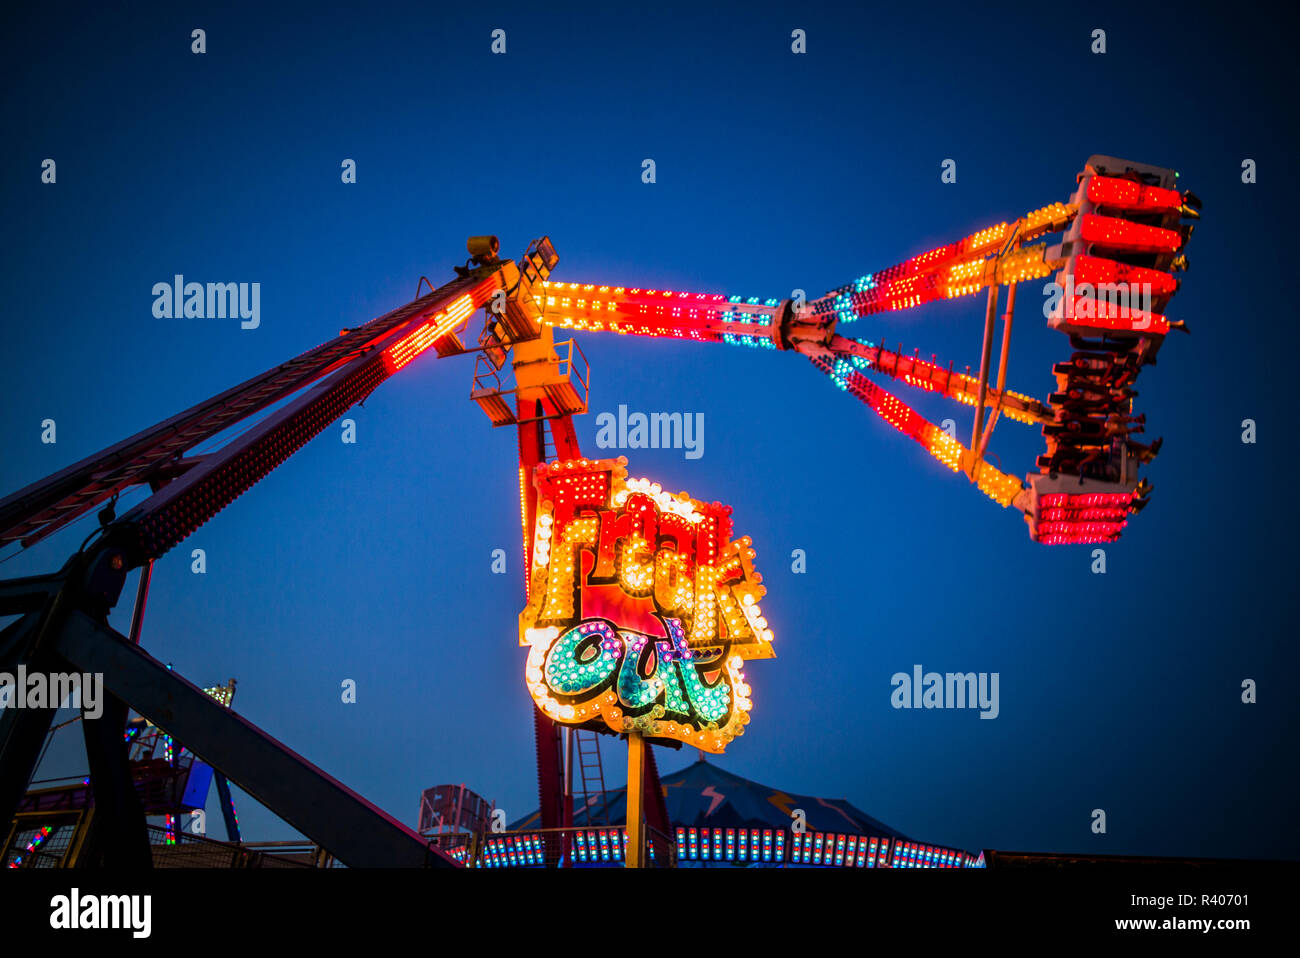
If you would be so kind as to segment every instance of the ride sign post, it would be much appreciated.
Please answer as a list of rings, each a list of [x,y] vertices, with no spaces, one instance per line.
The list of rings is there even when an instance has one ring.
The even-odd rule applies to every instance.
[[[646,743],[668,738],[716,754],[745,729],[753,701],[741,667],[747,659],[773,657],[772,632],[758,605],[766,591],[753,564],[755,553],[747,536],[732,540],[731,508],[669,493],[647,479],[628,479],[625,458],[611,460],[580,459],[538,465],[533,476],[538,500],[528,604],[520,616],[520,643],[530,649],[524,675],[531,695],[541,712],[560,723],[629,737],[628,827],[630,867],[642,861],[644,829],[640,825],[640,776]]]

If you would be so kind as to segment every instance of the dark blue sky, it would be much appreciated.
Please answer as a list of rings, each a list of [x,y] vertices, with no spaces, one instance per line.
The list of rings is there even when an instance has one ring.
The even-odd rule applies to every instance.
[[[1297,345],[1282,232],[1295,212],[1295,132],[1286,35],[1253,16],[1202,15],[1192,7],[1026,5],[1019,13],[912,4],[871,12],[803,4],[605,6],[579,12],[519,4],[483,12],[356,4],[284,15],[253,5],[112,9],[30,5],[0,31],[0,207],[4,283],[0,491],[3,495],[410,299],[420,275],[445,280],[471,233],[497,232],[508,256],[548,233],[562,256],[556,279],[772,297],[803,287],[811,295],[1068,195],[1085,158],[1099,152],[1175,167],[1206,204],[1183,288],[1168,312],[1194,332],[1172,338],[1138,383],[1150,437],[1164,435],[1152,503],[1108,552],[1108,575],[1090,574],[1090,547],[1036,546],[1016,513],[999,508],[791,354],[587,334],[593,414],[576,421],[584,451],[595,454],[595,413],[614,409],[705,413],[704,457],[687,461],[680,450],[629,451],[631,473],[734,506],[738,533],[753,537],[779,658],[750,665],[754,721],[719,764],[789,791],[840,797],[918,839],[963,847],[1253,857],[1300,856],[1293,764],[1297,736],[1293,482],[1297,463],[1284,397]],[[521,602],[515,438],[467,401],[472,362],[423,357],[354,411],[360,439],[343,446],[334,426],[157,565],[143,642],[201,684],[238,677],[237,710],[398,817],[413,824],[420,788],[463,781],[518,817],[536,806],[532,728],[515,621]],[[977,365],[984,300],[971,298],[842,326],[841,332]],[[938,671],[1000,672],[1001,712],[893,710],[889,677],[918,663]],[[195,281],[261,282],[261,324],[153,318],[151,288],[179,273]],[[1007,384],[1043,398],[1069,343],[1042,322],[1037,291],[1023,292]],[[1023,477],[1043,443],[1036,430],[1003,422],[991,447],[1007,471]],[[84,523],[0,567],[6,577],[54,569],[90,530]],[[240,816],[251,838],[286,838],[288,829],[245,799]],[[923,413],[970,426],[966,407],[920,402]],[[76,737],[58,747],[44,775],[73,767]],[[622,747],[606,739],[606,769],[619,781]],[[190,574],[189,549],[206,549],[209,573]],[[490,573],[492,549],[506,549],[511,575]],[[1259,681],[1259,704],[1240,703],[1242,679]],[[358,704],[339,703],[342,679],[358,680]],[[1107,810],[1109,834],[1090,833],[1091,809]],[[807,30],[808,54],[790,54],[791,29]],[[490,55],[490,32],[506,29],[508,54]],[[1258,161],[1258,184],[1241,184],[1242,158]],[[1088,52],[1095,27],[1108,30],[1108,53]],[[943,159],[957,159],[958,183],[939,183]],[[358,161],[358,183],[340,183],[342,159]],[[40,444],[44,418],[57,420],[58,444]],[[791,550],[806,550],[808,574],[790,573]],[[194,27],[207,30],[207,54],[189,52]],[[57,160],[57,184],[39,182],[44,158]],[[1246,417],[1258,421],[1258,444],[1239,441]],[[660,751],[664,771],[697,756]],[[657,161],[657,184],[640,182],[645,157]]]

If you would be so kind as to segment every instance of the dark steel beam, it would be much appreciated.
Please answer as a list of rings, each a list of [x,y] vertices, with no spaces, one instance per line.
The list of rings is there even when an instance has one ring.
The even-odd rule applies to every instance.
[[[152,868],[153,864],[145,810],[133,780],[124,733],[128,711],[127,704],[104,689],[101,716],[92,719],[83,714],[82,725],[95,811],[91,820],[86,849],[80,863],[87,866],[118,870],[135,870]]]
[[[242,841],[228,780],[224,774],[219,771],[214,771],[214,780],[221,806],[222,815],[228,840],[232,842],[238,842]]]
[[[665,797],[651,743],[647,741],[645,751],[645,766],[643,774],[643,803],[645,824],[654,831],[649,836],[649,841],[655,850],[657,867],[661,867],[672,857],[673,825],[668,816]]]
[[[7,829],[17,811],[36,768],[49,728],[56,710],[52,708],[25,708],[11,707],[0,712],[0,828]],[[0,631],[0,670],[14,675],[19,664],[26,665],[29,672],[50,672],[50,656],[38,658],[32,656],[46,612],[31,612]],[[14,687],[15,694],[21,694],[23,689]]]
[[[70,613],[56,640],[56,651],[79,671],[103,674],[106,689],[158,726],[313,841],[350,867],[459,867],[450,858],[428,845],[420,836],[156,660],[110,628],[75,610]]]
[[[66,578],[63,573],[55,573],[0,581],[0,615],[13,615],[24,614],[38,610],[44,607],[62,587]]]

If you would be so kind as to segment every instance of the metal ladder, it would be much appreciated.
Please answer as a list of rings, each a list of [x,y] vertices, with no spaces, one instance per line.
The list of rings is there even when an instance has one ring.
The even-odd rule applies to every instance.
[[[586,811],[586,825],[608,825],[608,812],[598,733],[578,728],[573,730],[572,746],[578,760],[571,766],[578,770],[581,781],[581,793]],[[597,797],[600,806],[598,810],[593,810],[592,799]]]

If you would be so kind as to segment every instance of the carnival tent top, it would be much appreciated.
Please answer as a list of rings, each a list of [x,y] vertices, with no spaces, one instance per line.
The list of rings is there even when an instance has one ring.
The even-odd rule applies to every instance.
[[[796,808],[804,810],[808,830],[849,834],[860,834],[909,840],[907,836],[869,816],[845,800],[813,797],[767,786],[728,772],[702,758],[684,768],[661,777],[669,820],[677,827],[719,827],[787,829],[791,826]],[[574,825],[623,825],[626,817],[626,787],[591,796],[589,807],[582,807],[582,795],[575,799]],[[508,826],[514,831],[540,827],[540,812],[534,812]]]

